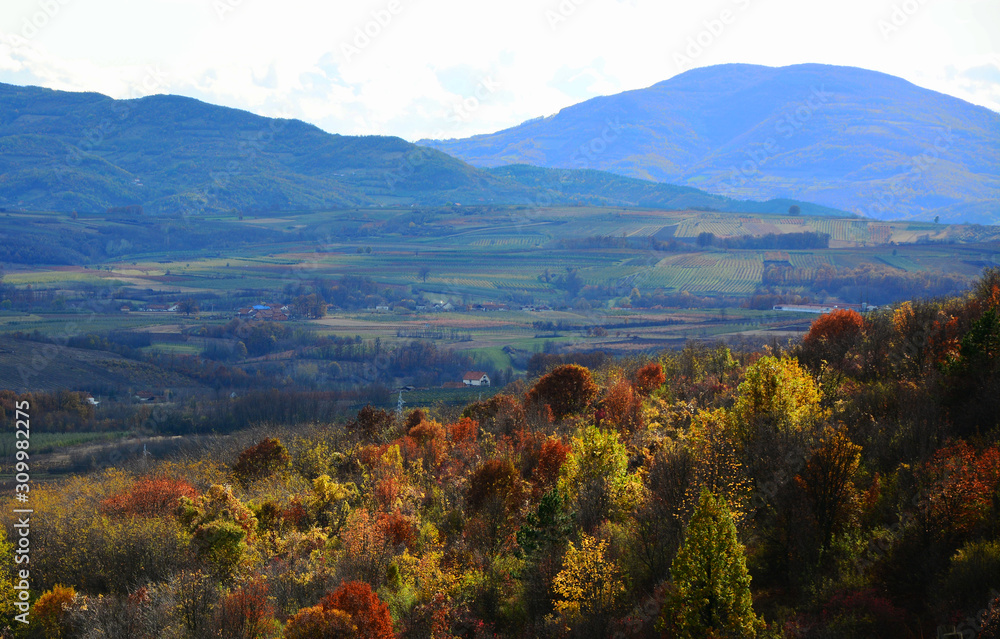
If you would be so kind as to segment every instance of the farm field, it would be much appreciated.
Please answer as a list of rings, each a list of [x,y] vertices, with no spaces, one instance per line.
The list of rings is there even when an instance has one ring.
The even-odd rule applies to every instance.
[[[456,210],[422,211],[371,209],[244,219],[217,217],[203,223],[237,235],[247,229],[265,234],[270,240],[187,252],[150,251],[120,255],[85,266],[9,265],[4,282],[58,295],[113,293],[126,304],[129,290],[162,295],[201,294],[222,299],[239,295],[247,299],[316,279],[358,275],[441,299],[502,302],[528,297],[551,302],[564,295],[551,280],[573,268],[589,287],[655,289],[709,296],[746,296],[758,286],[770,250],[698,249],[691,240],[704,232],[721,238],[812,231],[830,234],[830,249],[784,251],[795,268],[816,268],[822,265],[855,268],[870,263],[911,272],[944,270],[973,278],[986,265],[1000,263],[1000,233],[994,228],[812,217],[748,216],[702,211],[658,211],[609,208],[567,207],[548,209],[505,210],[467,214]],[[46,234],[70,231],[113,233],[118,222],[96,218],[70,219],[47,214],[0,217],[0,227],[42,217]],[[579,247],[573,242],[596,237],[619,241],[621,248]],[[682,251],[657,246],[652,240],[680,240]],[[224,300],[217,308],[210,301],[203,311],[232,311]]]
[[[794,272],[796,279],[782,293],[809,297],[808,282],[819,273],[874,269],[931,279],[946,276],[960,283],[977,277],[985,267],[1000,264],[1000,230],[990,227],[771,215],[748,216],[710,211],[667,211],[588,207],[468,209],[455,206],[424,210],[380,208],[254,216],[212,216],[194,220],[132,219],[29,213],[0,214],[0,232],[26,228],[56,246],[74,234],[100,237],[102,244],[76,245],[76,264],[8,264],[1,284],[18,305],[0,306],[0,332],[40,335],[71,355],[62,370],[44,376],[53,389],[79,379],[128,388],[200,388],[203,382],[107,353],[63,347],[67,339],[116,333],[145,334],[135,353],[158,362],[198,358],[215,348],[213,357],[228,358],[237,340],[219,337],[239,309],[262,303],[290,303],[298,296],[346,281],[369,282],[370,293],[343,308],[332,302],[319,318],[291,317],[284,346],[247,355],[252,374],[264,373],[280,380],[342,379],[359,373],[349,360],[337,371],[323,369],[301,344],[322,337],[395,349],[420,340],[465,358],[471,365],[519,374],[532,353],[582,351],[632,353],[679,347],[689,340],[744,339],[759,342],[797,337],[815,316],[749,309],[748,299],[761,293],[766,270],[776,265]],[[808,232],[829,233],[830,248],[731,248],[697,241],[704,232],[722,240]],[[0,382],[22,387],[24,375],[0,357]],[[8,348],[13,359],[37,357],[41,347],[18,340]],[[861,303],[871,291],[857,287],[841,303]],[[187,312],[165,310],[186,299],[196,302]],[[80,251],[99,251],[114,255],[88,259]],[[767,298],[755,308],[771,309]]]

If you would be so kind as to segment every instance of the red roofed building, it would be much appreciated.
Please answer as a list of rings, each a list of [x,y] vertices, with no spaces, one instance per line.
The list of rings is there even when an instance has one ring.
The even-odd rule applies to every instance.
[[[466,372],[463,377],[463,383],[467,386],[490,386],[490,380],[488,376],[485,372],[477,371],[473,371],[469,372]]]

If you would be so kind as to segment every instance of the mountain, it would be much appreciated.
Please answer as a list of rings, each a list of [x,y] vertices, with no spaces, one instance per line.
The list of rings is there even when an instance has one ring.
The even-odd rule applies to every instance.
[[[302,121],[271,119],[182,97],[164,94],[122,102],[97,93],[73,93],[0,84],[0,196],[10,204],[59,210],[102,210],[107,207],[139,205],[152,212],[325,208],[366,205],[416,197],[431,201],[474,192],[484,188],[507,188],[476,169],[443,153],[415,146],[399,138],[374,136],[358,137],[332,135]]]
[[[361,206],[452,203],[534,205],[538,202],[674,208],[694,207],[741,212],[778,213],[787,211],[793,201],[738,201],[690,188],[635,180],[596,171],[561,171],[523,167],[485,171],[431,148],[417,146],[396,137],[335,135],[298,120],[272,119],[179,96],[161,95],[121,102],[96,93],[73,93],[0,84],[0,205],[64,211],[98,211],[118,207],[142,207],[145,212],[170,214],[206,212],[331,209]],[[804,214],[840,214],[844,212],[796,201]]]
[[[1000,114],[881,73],[856,68],[809,64],[777,68],[740,64],[728,64],[691,70],[648,88],[595,98],[500,132],[454,140],[423,140],[419,142],[485,168],[518,163],[547,167],[592,168],[648,180],[686,185],[725,195],[757,199],[794,197],[882,219],[911,218],[1000,223]]]
[[[727,197],[709,194],[699,189],[626,177],[605,171],[589,169],[554,169],[521,164],[488,168],[487,172],[494,177],[513,182],[534,192],[534,199],[528,204],[540,207],[548,202],[582,204],[600,206],[629,206],[673,210],[696,209],[743,213],[786,214],[793,204],[799,206],[801,214],[851,217],[846,212],[830,207],[784,198],[777,198],[765,201],[731,199]]]

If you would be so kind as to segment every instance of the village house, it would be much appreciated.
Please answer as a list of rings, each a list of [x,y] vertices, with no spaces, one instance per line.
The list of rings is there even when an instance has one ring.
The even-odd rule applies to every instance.
[[[177,312],[180,304],[174,303],[170,304],[148,304],[143,310],[146,312]]]
[[[245,319],[265,321],[286,321],[290,318],[291,312],[291,308],[287,305],[272,303],[269,304],[261,303],[248,307],[242,308],[237,310],[237,316]]]
[[[467,386],[490,386],[490,380],[488,376],[485,372],[477,371],[473,371],[469,372],[466,372],[463,378],[463,383]]]

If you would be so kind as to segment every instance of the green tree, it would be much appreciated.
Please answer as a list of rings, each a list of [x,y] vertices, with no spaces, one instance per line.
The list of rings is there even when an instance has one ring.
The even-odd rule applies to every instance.
[[[193,298],[186,298],[178,303],[178,310],[188,316],[192,313],[197,314],[200,310],[198,302]]]
[[[699,501],[690,521],[683,544],[672,564],[673,589],[662,612],[660,622],[661,629],[671,631],[670,635],[687,639],[701,639],[715,635],[746,637],[755,637],[764,624],[753,613],[750,586],[751,579],[746,566],[745,550],[738,540],[735,526],[726,502],[703,489]]]
[[[616,431],[602,429],[594,425],[588,425],[581,428],[572,439],[571,451],[561,468],[557,486],[559,491],[573,507],[584,530],[591,530],[606,519],[620,520],[641,501],[642,481],[635,475],[628,472],[629,459],[628,452]]]
[[[183,496],[179,499],[177,510],[178,519],[192,534],[192,545],[199,557],[206,560],[223,574],[232,574],[243,560],[255,538],[257,520],[251,511],[233,495],[232,488],[214,484],[205,494],[193,500]]]
[[[801,214],[801,209],[799,205],[791,205],[788,211],[788,215],[793,216],[797,216]]]

